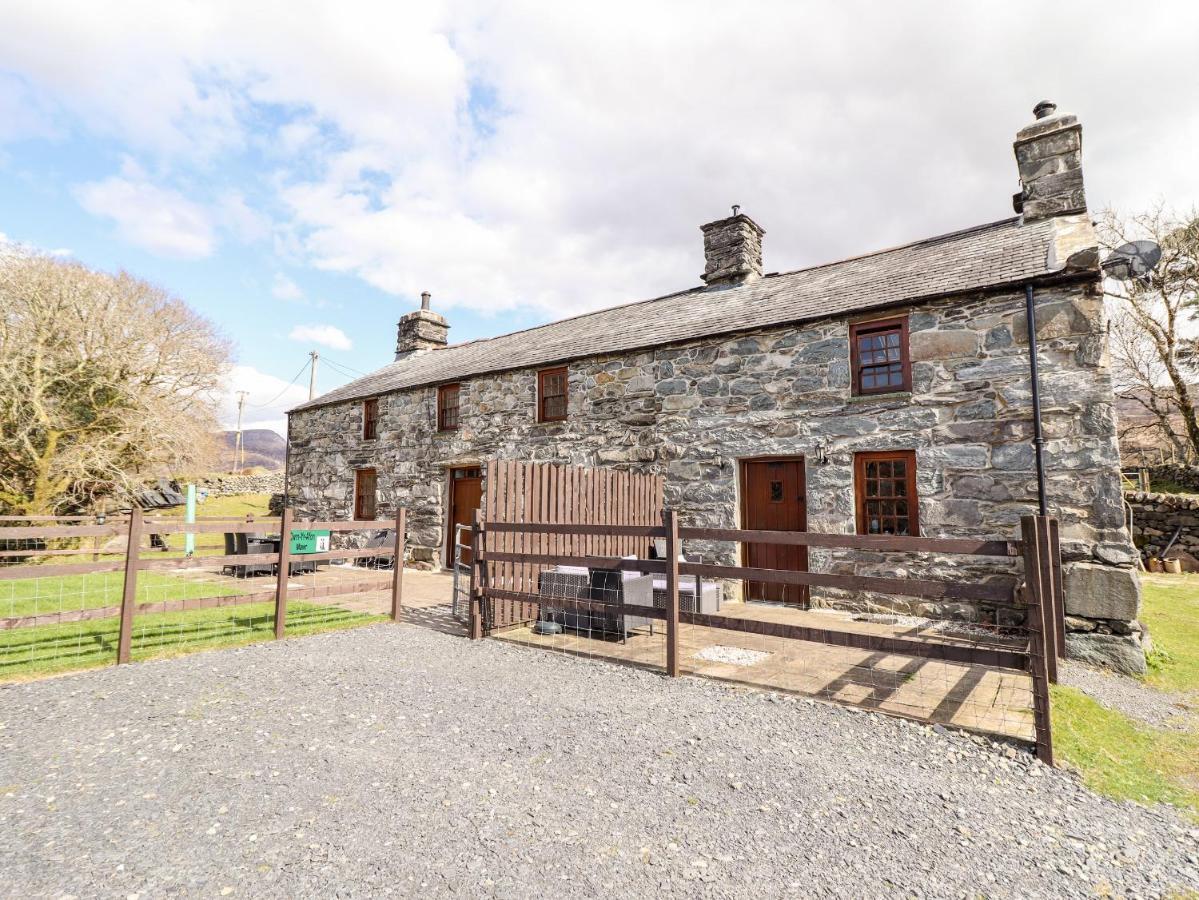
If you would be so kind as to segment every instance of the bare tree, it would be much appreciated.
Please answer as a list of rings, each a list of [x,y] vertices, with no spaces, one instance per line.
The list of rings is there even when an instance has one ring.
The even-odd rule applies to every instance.
[[[169,471],[188,464],[206,449],[215,425],[215,405],[221,379],[229,364],[229,345],[212,324],[164,291],[123,272],[114,275],[10,247],[0,254],[0,506],[17,514],[43,514],[86,506],[95,497],[131,487],[140,475]]]
[[[1142,406],[1165,442],[1186,457],[1199,458],[1199,415],[1195,409],[1199,394],[1199,351],[1194,334],[1199,307],[1199,211],[1180,216],[1159,204],[1147,212],[1126,218],[1111,209],[1102,214],[1099,224],[1100,242],[1108,252],[1131,240],[1148,239],[1157,242],[1162,249],[1162,259],[1155,269],[1143,277],[1106,283],[1108,296],[1115,299],[1112,348],[1118,397]]]

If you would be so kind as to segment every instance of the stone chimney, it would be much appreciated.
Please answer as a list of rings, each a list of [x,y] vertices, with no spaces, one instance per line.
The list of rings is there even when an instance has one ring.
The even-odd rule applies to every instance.
[[[756,280],[763,275],[762,246],[763,229],[749,217],[739,213],[739,206],[732,206],[733,216],[700,226],[704,236],[705,270],[701,277],[708,286],[714,288],[730,287]]]
[[[1081,161],[1081,126],[1075,115],[1058,113],[1056,105],[1048,101],[1043,101],[1034,108],[1035,121],[1018,131],[1014,147],[1022,189],[1013,199],[1015,211],[1022,214],[1026,223],[1052,217],[1085,212],[1086,204]]]
[[[448,325],[444,317],[430,310],[430,293],[426,291],[421,293],[421,309],[404,315],[398,322],[395,361],[405,359],[416,354],[445,347],[448,341]]]

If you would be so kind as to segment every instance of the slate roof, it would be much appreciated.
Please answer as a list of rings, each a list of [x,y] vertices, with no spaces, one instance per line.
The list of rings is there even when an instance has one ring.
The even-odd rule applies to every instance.
[[[850,259],[766,277],[746,285],[720,290],[701,287],[658,298],[609,308],[498,337],[453,345],[395,362],[295,408],[299,410],[416,387],[459,380],[491,372],[544,365],[584,357],[647,348],[712,335],[846,314],[928,298],[1025,281],[1060,270],[1052,261],[1055,230],[1053,219],[1024,224],[1013,218]]]

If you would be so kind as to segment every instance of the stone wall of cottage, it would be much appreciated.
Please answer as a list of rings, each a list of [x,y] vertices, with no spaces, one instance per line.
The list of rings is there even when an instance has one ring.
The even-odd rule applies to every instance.
[[[665,474],[667,504],[679,510],[683,525],[738,526],[738,459],[766,455],[805,455],[808,530],[854,533],[853,454],[857,451],[915,449],[922,534],[1015,539],[1020,516],[1036,510],[1024,294],[1015,291],[934,302],[909,309],[912,394],[851,397],[848,319],[831,320],[570,362],[569,419],[559,424],[535,421],[536,370],[482,375],[462,381],[460,430],[436,433],[435,386],[381,396],[378,440],[362,441],[360,402],[343,403],[291,415],[290,488],[302,515],[347,516],[352,504],[354,468],[377,467],[381,518],[401,502],[409,507],[415,558],[440,562],[447,500],[446,469],[495,457],[632,468]],[[1102,299],[1090,285],[1076,284],[1038,291],[1038,326],[1050,504],[1062,522],[1068,613],[1075,619],[1129,622],[1122,639],[1129,656],[1139,653],[1139,589],[1132,567],[1133,551],[1124,524]],[[1012,561],[961,557],[926,560],[812,551],[813,571],[903,572],[936,577],[1012,579]],[[995,614],[964,605],[915,602],[897,605],[903,612],[983,618]],[[686,548],[712,561],[737,563],[726,544]],[[1094,643],[1093,631],[1077,630],[1079,653]],[[826,602],[847,602],[825,593]],[[872,597],[853,601],[871,607]]]

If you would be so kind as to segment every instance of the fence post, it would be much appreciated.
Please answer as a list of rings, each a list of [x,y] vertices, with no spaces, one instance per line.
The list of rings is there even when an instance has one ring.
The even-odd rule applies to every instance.
[[[284,637],[286,624],[286,612],[288,581],[290,565],[290,535],[293,513],[292,508],[286,508],[282,511],[275,603],[275,635],[277,639]]]
[[[130,662],[132,626],[136,600],[137,580],[143,524],[143,516],[141,508],[135,505],[131,509],[130,515],[118,640],[117,663],[121,664]]]
[[[663,523],[667,532],[666,537],[667,576],[666,581],[666,675],[676,678],[679,674],[679,589],[679,545],[678,526],[675,509],[667,509],[662,512]]]
[[[392,600],[391,618],[397,623],[401,620],[402,602],[402,587],[404,560],[406,549],[406,508],[400,506],[397,511],[393,561]]]
[[[1051,584],[1055,601],[1054,610],[1055,631],[1057,654],[1058,658],[1065,658],[1066,654],[1065,635],[1065,616],[1063,579],[1059,527],[1059,521],[1055,518],[1050,518],[1049,523],[1050,557],[1051,571]]]
[[[1029,665],[1033,691],[1034,723],[1037,757],[1044,763],[1053,766],[1053,756],[1049,688],[1049,674],[1047,662],[1047,639],[1053,634],[1048,629],[1048,613],[1045,602],[1046,594],[1042,581],[1045,572],[1041,556],[1044,545],[1039,539],[1041,517],[1028,515],[1021,517],[1021,546],[1024,565],[1025,597],[1027,604],[1027,628],[1029,635]]]
[[[469,615],[469,637],[473,640],[481,639],[483,635],[483,564],[480,560],[480,552],[482,548],[483,522],[481,511],[475,510],[471,532],[471,581]]]

